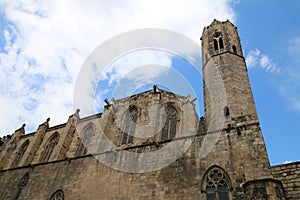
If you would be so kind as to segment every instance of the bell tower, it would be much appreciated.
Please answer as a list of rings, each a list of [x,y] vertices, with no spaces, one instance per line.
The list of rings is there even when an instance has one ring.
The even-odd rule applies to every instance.
[[[207,124],[214,122],[220,118],[226,119],[233,118],[245,115],[256,115],[256,109],[247,73],[247,69],[240,42],[240,39],[236,27],[229,21],[222,22],[214,20],[212,24],[204,28],[201,39],[202,41],[202,60],[204,83],[203,85],[204,89],[204,103],[205,117]]]

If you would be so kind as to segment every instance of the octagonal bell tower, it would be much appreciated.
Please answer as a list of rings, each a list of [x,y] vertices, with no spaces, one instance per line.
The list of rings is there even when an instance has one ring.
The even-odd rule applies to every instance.
[[[204,100],[205,118],[207,123],[215,123],[219,120],[233,118],[245,115],[256,115],[256,110],[254,101],[248,77],[247,69],[240,42],[240,39],[236,27],[229,21],[222,22],[214,20],[212,24],[204,28],[201,39],[202,41],[202,60],[204,83],[203,85],[204,89]]]

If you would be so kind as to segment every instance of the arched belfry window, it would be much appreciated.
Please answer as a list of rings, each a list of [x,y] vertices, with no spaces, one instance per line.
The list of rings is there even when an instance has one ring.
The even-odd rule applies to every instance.
[[[206,193],[206,199],[209,200],[230,200],[231,183],[228,174],[221,168],[217,166],[214,166],[209,169],[208,169],[203,178],[201,191],[202,193]]]
[[[125,121],[123,131],[123,135],[121,144],[129,144],[133,143],[133,139],[136,126],[138,115],[138,110],[136,106],[131,106],[127,112],[126,113]]]
[[[53,194],[50,198],[49,200],[64,200],[64,194],[62,190],[58,190],[54,193]]]
[[[58,133],[54,133],[49,139],[47,142],[43,152],[41,156],[40,162],[47,162],[49,160],[52,153],[55,147],[58,143],[59,137]]]
[[[214,50],[218,52],[220,52],[220,49],[221,51],[224,47],[223,39],[222,38],[221,33],[217,33],[219,32],[215,33],[213,40],[214,42]]]
[[[80,144],[79,144],[76,155],[79,156],[81,156],[86,155],[86,154],[88,150],[87,148],[91,141],[91,139],[93,135],[94,130],[94,126],[91,124],[87,125],[84,129],[84,134],[81,138]]]
[[[166,121],[164,121],[164,125],[162,129],[162,133],[161,138],[162,141],[171,139],[175,137],[176,136],[177,120],[177,110],[172,106],[167,106],[165,109],[164,117],[162,118]]]
[[[16,157],[13,162],[11,166],[13,168],[18,167],[18,166],[26,151],[29,145],[29,140],[27,139],[22,145],[19,150],[16,156]]]

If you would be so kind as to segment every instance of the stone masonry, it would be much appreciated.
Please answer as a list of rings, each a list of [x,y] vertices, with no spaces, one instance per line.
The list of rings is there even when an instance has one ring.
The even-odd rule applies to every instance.
[[[204,117],[199,117],[196,111],[194,101],[189,95],[183,96],[166,91],[154,86],[151,90],[120,99],[107,100],[103,112],[81,119],[79,110],[69,117],[66,123],[53,127],[49,126],[50,119],[45,120],[33,133],[25,134],[25,124],[11,135],[0,138],[0,199],[6,200],[15,199],[61,199],[99,199],[122,200],[149,199],[251,200],[271,200],[300,199],[300,163],[293,163],[276,166],[270,166],[248,77],[245,61],[236,27],[230,21],[220,22],[216,20],[209,26],[204,28],[201,39],[204,83]]]

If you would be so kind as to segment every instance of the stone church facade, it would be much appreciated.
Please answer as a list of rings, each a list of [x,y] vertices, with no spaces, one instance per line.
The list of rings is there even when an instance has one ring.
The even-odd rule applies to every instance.
[[[269,200],[300,199],[300,162],[270,166],[248,77],[245,61],[236,27],[229,21],[221,22],[214,20],[212,24],[204,28],[201,39],[202,43],[202,66],[204,81],[204,117],[198,117],[193,99],[189,96],[183,96],[166,91],[154,86],[151,90],[122,99],[107,101],[104,112],[80,119],[79,110],[68,118],[66,123],[49,128],[49,119],[42,123],[34,133],[25,134],[24,125],[14,133],[0,139],[0,199],[68,199],[109,199],[114,200],[159,199],[250,200],[271,199]]]

